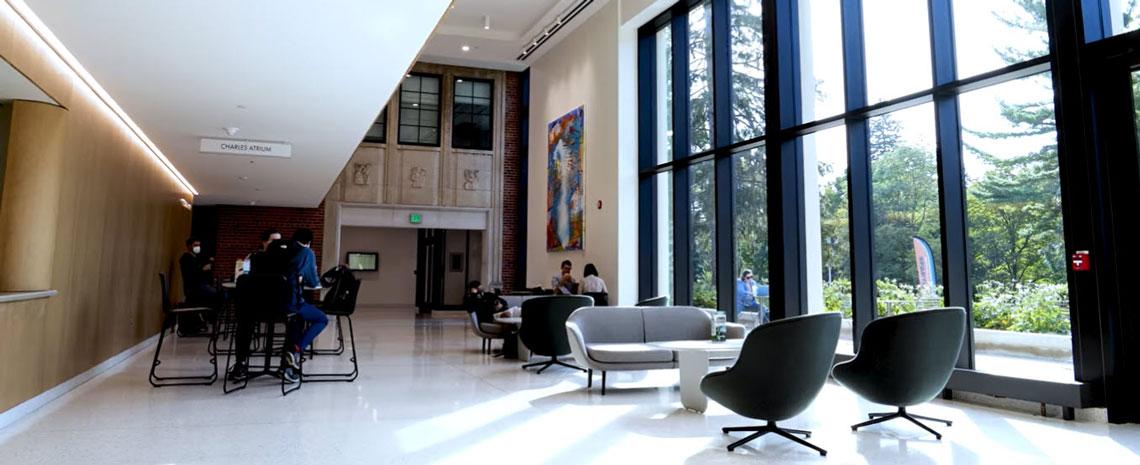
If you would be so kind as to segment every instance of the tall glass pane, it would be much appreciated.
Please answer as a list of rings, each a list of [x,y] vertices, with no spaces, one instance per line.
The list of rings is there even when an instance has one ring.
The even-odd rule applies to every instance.
[[[1133,97],[1134,119],[1136,135],[1136,140],[1140,142],[1140,70],[1131,72],[1131,81],[1133,93]],[[1138,146],[1138,150],[1140,150],[1140,146]]]
[[[715,186],[713,161],[706,161],[690,166],[690,205],[691,244],[690,261],[693,272],[692,295],[692,304],[704,308],[717,308],[715,241]]]
[[[809,122],[841,113],[845,110],[841,18],[841,3],[829,1],[799,0],[800,62],[800,74],[802,91],[802,104],[803,122]]]
[[[736,288],[734,297],[734,308],[736,312],[736,321],[750,326],[768,321],[769,297],[769,248],[767,202],[766,149],[762,146],[733,156],[734,241],[735,245],[734,269],[736,274]]]
[[[929,88],[932,82],[929,24],[926,1],[863,0],[863,16],[867,78],[868,102],[875,103]]]
[[[1051,78],[1049,72],[967,93],[960,97],[970,248],[970,281],[972,285],[977,369],[1021,377],[1073,381],[1065,247],[1063,235],[1059,171]],[[1032,333],[1013,338],[1011,332]]]
[[[762,10],[762,0],[732,0],[731,5],[730,27],[732,63],[732,87],[733,135],[735,141],[751,139],[763,135],[765,131],[764,101],[765,97],[765,80]]]
[[[1049,42],[1046,11],[1044,1],[1027,2],[1022,0],[954,0],[953,7],[958,77],[968,77],[1049,54]]]
[[[1135,0],[1100,0],[1106,3],[1110,18],[1111,24],[1111,34],[1115,35],[1140,29],[1140,3]]]
[[[850,268],[850,241],[848,191],[848,165],[846,143],[846,128],[842,126],[805,135],[801,140],[803,151],[805,185],[806,261],[808,268],[808,313],[839,312],[849,321],[852,317],[852,290]],[[837,351],[841,353],[854,353],[850,326],[845,326]]]
[[[674,279],[673,228],[674,224],[673,213],[673,177],[671,171],[655,175],[656,183],[656,248],[657,266],[656,275],[658,295],[669,295],[671,302],[674,295]]]
[[[692,9],[688,14],[689,66],[689,93],[690,153],[700,152],[711,148],[712,130],[712,79],[711,12],[711,3],[707,2]]]
[[[877,299],[877,315],[885,316],[938,306],[942,304],[941,267],[941,237],[939,193],[935,145],[933,103],[918,106],[870,119],[870,154],[872,173],[872,200],[874,236],[873,262],[875,271]]]
[[[655,38],[655,110],[656,119],[654,132],[656,137],[657,163],[664,163],[672,160],[673,140],[673,112],[672,105],[673,83],[672,68],[673,70],[671,27],[667,26],[657,31]]]

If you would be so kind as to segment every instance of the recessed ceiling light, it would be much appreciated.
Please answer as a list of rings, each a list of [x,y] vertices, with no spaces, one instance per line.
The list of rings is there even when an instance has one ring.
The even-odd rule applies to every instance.
[[[243,181],[247,180],[250,178],[247,176],[238,176],[237,179]]]
[[[469,52],[471,49],[472,48],[468,45],[465,44],[461,46],[461,50],[464,52]]]
[[[457,78],[456,81],[457,83],[461,83],[464,82],[462,78]]]
[[[486,30],[490,30],[490,19],[489,15],[484,15],[483,20],[484,18],[483,25],[483,29]]]
[[[418,107],[420,105],[417,103],[412,103],[413,108],[414,107]]]

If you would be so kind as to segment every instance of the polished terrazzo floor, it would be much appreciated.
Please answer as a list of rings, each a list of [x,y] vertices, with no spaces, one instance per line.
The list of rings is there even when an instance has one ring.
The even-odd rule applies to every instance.
[[[521,370],[518,363],[479,354],[480,340],[469,333],[461,316],[415,319],[409,310],[367,308],[357,311],[356,327],[362,374],[355,383],[309,384],[284,399],[275,385],[263,380],[235,394],[223,395],[220,386],[152,389],[145,381],[152,351],[146,350],[0,432],[0,464],[504,464],[671,464],[739,463],[940,464],[1140,463],[1140,425],[1071,422],[941,400],[912,410],[917,413],[955,420],[940,442],[905,422],[893,422],[854,433],[847,426],[884,407],[862,401],[841,387],[829,382],[810,410],[784,424],[788,427],[814,430],[812,441],[830,451],[826,458],[779,438],[766,437],[731,453],[723,448],[735,439],[720,433],[720,427],[753,423],[713,404],[704,416],[680,409],[675,370],[614,374],[608,395],[583,390],[585,375],[556,368],[538,375]],[[191,355],[199,342],[182,340],[164,368],[204,361]],[[318,357],[321,366],[333,363],[326,357]]]

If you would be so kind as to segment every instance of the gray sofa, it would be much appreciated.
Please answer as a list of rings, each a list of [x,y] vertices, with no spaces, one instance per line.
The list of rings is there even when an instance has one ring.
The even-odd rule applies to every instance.
[[[619,371],[665,369],[677,368],[677,362],[673,350],[651,346],[646,343],[681,340],[706,340],[710,338],[713,322],[711,311],[694,307],[674,306],[659,307],[587,307],[576,310],[567,320],[566,327],[572,354],[578,365],[589,369],[587,389],[592,387],[593,370],[602,371],[602,394],[605,395],[606,371]],[[744,326],[729,323],[728,338],[733,339],[743,338],[746,332]]]

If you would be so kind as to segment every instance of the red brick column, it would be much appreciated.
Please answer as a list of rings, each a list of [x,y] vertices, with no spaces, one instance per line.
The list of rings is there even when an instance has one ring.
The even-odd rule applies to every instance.
[[[217,231],[215,264],[215,276],[225,280],[232,280],[235,261],[260,248],[260,235],[266,228],[278,228],[282,233],[284,238],[289,239],[297,228],[307,228],[313,231],[314,239],[311,247],[316,255],[318,266],[321,262],[324,224],[324,203],[316,208],[297,208],[223,205],[217,207]]]

